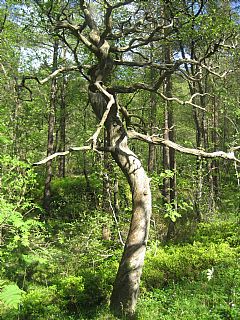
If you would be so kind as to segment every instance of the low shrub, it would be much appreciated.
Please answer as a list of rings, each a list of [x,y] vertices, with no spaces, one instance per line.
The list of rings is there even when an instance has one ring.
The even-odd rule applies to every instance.
[[[200,223],[195,231],[195,233],[192,237],[191,241],[197,241],[201,242],[206,243],[206,244],[210,242],[219,243],[227,242],[231,246],[232,246],[236,247],[240,245],[240,227],[238,222],[228,221],[215,221],[217,222],[207,223]]]
[[[228,243],[210,243],[207,245],[199,242],[195,242],[192,244],[188,244],[180,246],[160,247],[157,249],[150,249],[147,254],[145,265],[143,272],[143,278],[142,285],[146,290],[150,290],[154,288],[161,288],[173,282],[180,282],[186,279],[191,280],[199,279],[201,272],[216,266],[222,267],[236,265],[238,253],[236,249],[230,247]]]
[[[240,271],[232,268],[227,269],[217,269],[210,280],[207,279],[206,272],[202,273],[203,277],[199,280],[193,281],[186,280],[180,283],[170,283],[167,287],[146,292],[140,298],[137,310],[138,320],[190,320],[194,319],[203,320],[236,320],[240,319]]]

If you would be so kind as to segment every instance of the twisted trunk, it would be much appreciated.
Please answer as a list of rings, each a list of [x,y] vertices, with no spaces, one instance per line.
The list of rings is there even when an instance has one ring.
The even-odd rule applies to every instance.
[[[132,193],[132,217],[129,231],[124,250],[115,281],[111,298],[111,309],[115,314],[120,315],[124,314],[130,316],[134,314],[136,304],[138,295],[140,280],[146,249],[151,212],[151,194],[149,180],[141,163],[137,156],[129,149],[127,139],[128,141],[127,133],[118,115],[116,98],[113,98],[115,102],[110,109],[105,125],[107,136],[107,147],[111,152],[113,158],[124,173],[130,185]],[[105,103],[105,109],[107,103],[106,98],[103,94],[94,90],[92,85],[89,86],[89,95],[91,104],[96,115],[100,119],[105,110],[101,110]]]
[[[128,179],[132,193],[132,218],[128,235],[123,254],[115,281],[111,298],[111,308],[117,315],[126,314],[130,315],[134,314],[136,304],[138,295],[140,280],[146,249],[151,212],[151,193],[149,184],[149,180],[141,163],[137,157],[129,148],[127,144],[127,137],[125,133],[116,144],[115,152],[111,152],[113,157],[120,167]]]

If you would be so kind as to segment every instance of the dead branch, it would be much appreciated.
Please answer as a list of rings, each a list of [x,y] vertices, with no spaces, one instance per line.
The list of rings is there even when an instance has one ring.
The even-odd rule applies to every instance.
[[[206,111],[206,109],[192,102],[195,97],[200,96],[202,97],[207,95],[212,97],[213,96],[208,93],[202,93],[204,94],[197,93],[193,94],[189,100],[187,101],[183,101],[178,98],[174,97],[170,97],[170,98],[165,96],[164,94],[160,93],[159,94],[164,100],[171,101],[175,101],[180,104],[183,105],[190,105],[196,108],[200,109],[204,111]]]
[[[240,146],[232,147],[228,153],[222,151],[208,152],[203,151],[205,150],[184,147],[173,142],[169,140],[165,140],[157,135],[153,135],[151,136],[136,132],[136,131],[132,129],[127,131],[128,137],[131,139],[135,139],[146,142],[151,144],[160,145],[164,145],[182,153],[194,155],[199,157],[208,158],[222,158],[228,160],[234,161],[236,163],[240,163],[240,160],[235,157],[234,151],[240,150]],[[100,152],[114,152],[116,147],[95,147],[95,149],[90,145],[87,146],[77,147],[72,147],[65,151],[61,152],[57,152],[45,158],[38,162],[33,163],[33,166],[38,166],[44,164],[53,159],[60,156],[65,156],[75,151],[87,151],[92,150]]]
[[[96,131],[95,132],[92,136],[92,137],[87,140],[88,142],[91,141],[92,141],[93,149],[97,149],[96,147],[97,143],[97,139],[100,133],[102,128],[103,128],[104,124],[107,119],[109,113],[112,106],[115,102],[114,96],[111,94],[102,86],[100,81],[97,81],[94,83],[100,92],[102,92],[109,100],[109,101],[104,112],[101,120]]]
[[[210,67],[204,64],[200,63],[198,64],[201,66],[211,74],[217,77],[222,79],[226,77],[229,74],[233,72],[234,71],[230,69],[230,70],[225,71],[221,74],[215,71]]]
[[[236,162],[240,163],[240,160],[236,158],[234,152],[236,149],[233,150],[233,148],[227,153],[222,151],[206,152],[204,150],[185,147],[184,147],[173,142],[169,140],[166,140],[156,135],[149,136],[144,134],[139,133],[133,130],[128,130],[128,137],[134,139],[140,140],[149,143],[157,145],[164,145],[175,150],[180,152],[183,153],[194,155],[199,157],[208,158],[222,158],[228,160],[236,161]],[[240,149],[240,146],[235,148]]]
[[[54,78],[59,74],[70,71],[77,71],[79,70],[79,66],[72,66],[70,67],[61,67],[50,74],[45,78],[41,80],[40,80],[35,76],[25,76],[23,77],[21,85],[25,87],[25,81],[28,80],[36,80],[40,85],[44,84],[50,80]],[[83,66],[89,68],[91,67],[89,66]]]
[[[46,157],[40,161],[38,162],[33,163],[33,166],[36,166],[44,164],[53,159],[59,156],[65,156],[69,154],[70,152],[77,151],[87,151],[92,149],[91,146],[85,146],[81,147],[72,147],[65,151],[61,152],[57,152],[53,154],[49,155],[51,156]]]

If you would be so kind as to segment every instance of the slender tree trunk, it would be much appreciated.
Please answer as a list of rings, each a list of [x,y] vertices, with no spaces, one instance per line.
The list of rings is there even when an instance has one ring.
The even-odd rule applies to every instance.
[[[212,164],[212,160],[210,160],[206,159],[204,169],[207,170],[207,174],[203,180],[203,184],[207,187],[207,191],[205,187],[206,200],[203,202],[208,202],[208,206],[206,211],[205,209],[205,216],[210,214],[212,215],[215,211],[215,204],[216,206],[215,200],[213,180]],[[201,116],[201,130],[202,146],[205,150],[209,150],[210,139],[209,130],[209,119],[207,113],[203,111],[199,111],[199,112]],[[205,81],[204,84],[201,80],[197,82],[198,88],[198,92],[202,94],[199,99],[200,105],[201,107],[206,108],[208,105],[206,98],[203,94],[209,91],[210,83],[209,85],[208,76],[204,77]],[[214,116],[214,108],[213,111],[213,118]],[[201,219],[203,218],[202,216]]]
[[[48,131],[47,152],[47,156],[51,155],[54,151],[54,138],[55,118],[56,102],[57,86],[57,82],[56,78],[53,78],[51,82],[50,108],[49,112],[48,121]],[[48,212],[50,211],[51,189],[51,183],[53,171],[52,166],[52,162],[51,160],[47,162],[46,167],[46,175],[44,193],[43,206],[47,213]],[[56,70],[57,68],[58,54],[58,40],[55,40],[53,51],[53,66],[52,71]]]
[[[86,155],[86,153],[83,153],[83,173],[85,178],[86,186],[86,191],[91,197],[94,203],[95,206],[95,204],[97,205],[94,194],[93,194],[89,178],[88,173],[88,163]],[[85,107],[83,114],[83,125],[84,133],[87,129],[87,110]]]
[[[194,207],[197,221],[200,222],[202,219],[202,212],[201,208],[203,189],[203,161],[201,157],[197,157],[196,164],[196,173],[197,171],[196,183],[195,200]],[[195,107],[194,109],[193,107],[193,117],[195,125],[196,131],[196,145],[198,149],[202,148],[202,140],[201,135],[200,122],[198,114],[198,112]],[[192,95],[196,92],[193,90],[190,91]]]
[[[163,180],[163,189],[162,193],[164,198],[164,203],[170,205],[173,210],[177,210],[176,203],[176,167],[175,150],[164,146],[163,149],[163,165],[164,171],[169,170],[173,172],[173,177],[165,177]],[[165,122],[164,135],[164,139],[174,141],[174,132],[169,132],[174,130],[173,127],[173,116],[172,111],[167,104],[165,108]],[[166,241],[170,240],[174,233],[174,222],[169,218],[168,228],[166,236]]]
[[[203,161],[201,157],[197,157],[196,164],[196,173],[197,171],[196,183],[195,200],[194,207],[195,211],[196,219],[198,222],[202,221],[202,213],[203,191],[203,187],[204,183],[203,178],[203,172],[204,170],[203,165]],[[197,110],[197,108],[193,108],[193,117],[195,125],[196,131],[196,145],[198,149],[204,148],[205,142],[204,144],[204,140],[206,143],[206,135],[205,135],[203,126],[204,124],[203,113],[201,110]],[[189,85],[191,95],[193,96],[198,91],[196,87],[196,83],[192,84],[194,85]],[[206,106],[203,104],[204,100],[202,99],[197,100],[197,98],[193,98],[193,102],[200,105],[204,108]],[[198,73],[199,71],[197,68],[195,71],[194,66],[191,66],[191,73],[194,77],[195,73]]]
[[[103,175],[102,179],[103,183],[102,188],[102,210],[107,213],[110,217],[112,214],[112,210],[111,205],[112,207],[111,198],[111,185],[110,180],[109,173],[111,170],[111,166],[109,156],[109,154],[105,152],[103,155]],[[109,223],[104,223],[102,226],[102,235],[104,240],[109,240],[111,237],[111,232]],[[107,144],[107,141],[106,130],[104,130],[104,145],[106,148]],[[106,234],[108,235],[108,239],[106,239]]]
[[[217,209],[218,195],[218,180],[219,170],[218,166],[219,166],[218,162],[216,159],[212,159],[214,160],[209,161],[209,172],[210,196],[209,198],[211,202],[210,207],[213,214],[215,213]],[[218,126],[218,114],[216,106],[216,98],[213,99],[212,107],[211,130],[211,134],[210,139],[211,137],[211,143],[213,150],[217,150],[218,144],[219,141],[217,132]]]
[[[16,89],[17,87],[17,81],[15,78],[15,83],[14,92],[15,96],[14,103],[14,108],[12,113],[11,120],[13,125],[12,140],[12,154],[13,156],[17,155],[20,156],[19,140],[20,136],[19,123],[19,115],[21,107],[21,102],[18,96],[19,93],[18,93]]]
[[[152,134],[156,133],[154,127],[156,126],[157,108],[157,103],[156,94],[153,92],[151,92],[150,95],[150,118],[151,134]],[[156,164],[156,146],[153,144],[149,144],[148,164],[148,172],[151,173],[155,170]],[[154,80],[155,77],[155,73],[152,67],[150,70],[150,76],[151,80]],[[153,60],[153,49],[154,51],[153,43],[151,43],[151,56],[150,58],[152,62]]]
[[[218,131],[219,127],[219,115],[217,105],[216,97],[214,97],[213,104],[213,109],[214,107],[213,114],[213,132],[212,139],[214,151],[215,149],[216,151],[219,146],[219,135]],[[214,170],[213,177],[213,186],[215,198],[217,201],[219,197],[219,162],[216,158],[214,161],[213,159],[213,166]]]
[[[110,203],[111,199],[109,199],[109,194],[111,191],[110,181],[109,176],[109,171],[110,173],[112,168],[110,161],[109,154],[105,152],[103,155],[102,161],[103,169],[103,177],[102,196],[102,200],[103,198],[102,205],[102,209],[106,212],[111,213]],[[105,129],[104,131],[104,147],[108,146],[107,145],[107,133]]]
[[[194,209],[196,216],[196,220],[200,222],[202,219],[202,212],[201,207],[203,192],[203,162],[201,157],[197,157],[196,164],[196,170],[197,174],[196,181],[195,195],[194,204]],[[192,109],[194,124],[195,122],[196,134],[196,148],[202,148],[202,136],[201,119],[201,115],[197,107]],[[196,77],[199,73],[199,68],[192,65],[189,67],[186,63],[185,67],[187,72],[190,76]],[[189,89],[192,97],[197,92],[197,88],[197,83],[189,83]],[[195,43],[192,39],[190,51],[191,59],[196,59],[195,52]],[[183,46],[181,50],[183,58],[186,58]],[[194,103],[199,104],[196,97],[194,97],[193,100]],[[193,22],[192,29],[195,27]]]
[[[66,145],[66,88],[67,82],[65,76],[63,76],[61,89],[60,112],[60,116],[59,141],[59,147],[58,149],[61,153],[61,151],[65,151]],[[59,160],[58,173],[59,177],[65,177],[66,169],[66,164],[65,157],[63,156],[59,158]]]
[[[164,203],[172,207],[173,210],[177,210],[176,201],[176,167],[175,150],[171,148],[164,146],[163,149],[163,167],[165,171],[169,170],[173,171],[173,176],[169,178],[169,177],[164,178],[163,183],[163,190],[162,192],[164,200]],[[173,109],[170,101],[167,101],[165,105],[164,116],[164,139],[168,140],[175,141],[174,125],[173,114]],[[168,98],[172,97],[172,81],[170,75],[166,77],[164,85],[164,93]],[[168,228],[166,236],[166,241],[170,240],[174,233],[174,222],[169,218]],[[167,46],[164,50],[165,58],[166,63],[171,63],[171,48]]]
[[[151,173],[155,170],[156,164],[156,146],[153,144],[149,144],[148,164],[148,172]],[[151,119],[150,123],[151,127],[151,134],[154,134],[155,132],[154,128],[153,128],[156,124],[156,97],[154,93],[151,93]]]
[[[115,176],[114,181],[114,202],[113,202],[115,214],[116,214],[116,219],[118,220],[119,213],[120,209],[119,204],[119,198],[118,200],[119,190],[118,180],[117,176]]]

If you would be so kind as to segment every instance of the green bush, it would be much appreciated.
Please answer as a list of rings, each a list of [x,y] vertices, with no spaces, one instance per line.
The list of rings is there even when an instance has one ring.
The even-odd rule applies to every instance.
[[[60,301],[59,300],[59,296],[57,292],[57,287],[55,286],[43,287],[45,286],[31,286],[28,291],[24,298],[20,312],[20,319],[25,320],[34,320],[59,319],[59,315],[62,314]]]
[[[79,311],[79,306],[81,303],[83,299],[84,285],[84,279],[80,276],[69,276],[61,279],[58,283],[58,294],[61,298],[61,302],[65,309],[67,309],[73,312],[73,313]]]
[[[90,187],[88,187],[84,176],[73,177],[59,178],[55,178],[52,182],[51,209],[51,217],[57,217],[61,219],[61,220],[70,221],[81,218],[83,212],[94,209],[98,206],[100,196],[102,189],[102,184],[101,179],[97,178],[95,174],[89,176]]]
[[[43,238],[42,234],[44,229],[44,223],[39,221],[39,214],[41,209],[34,202],[31,195],[33,189],[36,185],[36,176],[30,166],[18,159],[7,156],[0,157],[0,178],[1,182],[0,199],[0,217],[1,239],[1,244],[0,259],[1,257],[0,271],[1,275],[7,278],[11,281],[17,282],[21,282],[25,276],[25,267],[22,263],[22,256],[28,253],[29,251],[34,252],[35,247],[42,243]]]
[[[156,289],[152,292],[145,293],[139,301],[137,312],[137,320],[190,320],[194,319],[201,320],[238,320],[240,315],[240,310],[239,305],[231,304],[226,296],[224,292],[224,288],[221,289],[221,285],[213,285],[208,282],[204,284],[201,282],[193,282],[180,285],[176,284],[162,290]]]
[[[147,254],[145,265],[143,272],[143,286],[148,290],[154,288],[160,288],[173,282],[180,282],[186,279],[193,280],[198,279],[202,271],[209,269],[217,265],[222,267],[227,266],[236,265],[237,257],[237,250],[230,247],[228,243],[221,243],[217,244],[215,243],[203,244],[199,242],[194,242],[196,243],[177,246],[165,247],[149,250]]]
[[[233,267],[229,266],[228,268],[218,265],[213,270],[212,278],[207,277],[207,269],[199,273],[199,279],[194,280],[186,278],[180,282],[173,282],[162,288],[154,288],[150,291],[144,292],[140,299],[138,307],[138,315],[137,319],[142,320],[189,320],[193,319],[204,320],[228,319],[232,320],[236,320],[240,319],[240,271],[237,265]]]
[[[78,301],[82,307],[93,308],[102,304],[106,304],[108,301],[111,293],[114,280],[117,272],[118,264],[118,260],[115,257],[108,259],[97,264],[95,268],[81,270],[80,273],[83,279],[84,283],[84,289],[81,296],[81,301]]]
[[[110,295],[118,264],[115,258],[97,263],[95,267],[86,269],[85,267],[78,269],[78,275],[64,275],[63,270],[59,269],[60,273],[51,275],[50,273],[46,275],[49,286],[30,284],[24,297],[20,311],[20,319],[67,319],[71,316],[77,319],[81,319],[79,317],[87,317],[95,314],[100,305],[106,306]]]
[[[229,243],[230,246],[235,246],[235,247],[240,245],[240,227],[238,222],[228,221],[215,221],[217,222],[207,223],[200,223],[195,231],[195,233],[192,237],[192,241],[198,241],[206,243],[210,242],[219,243],[225,242]]]

